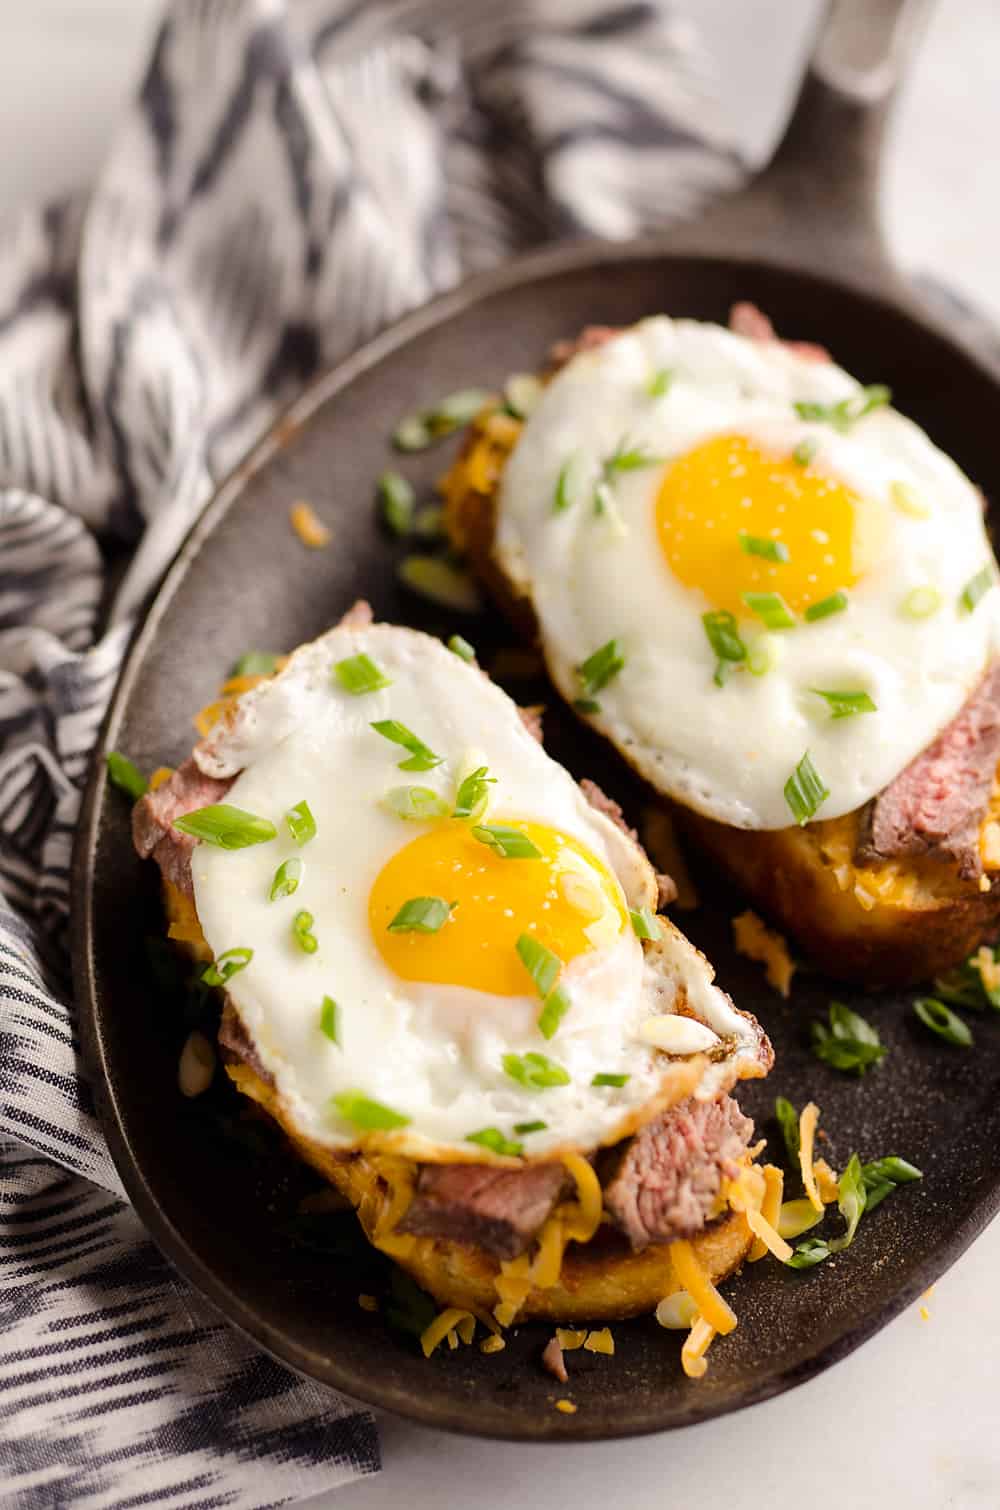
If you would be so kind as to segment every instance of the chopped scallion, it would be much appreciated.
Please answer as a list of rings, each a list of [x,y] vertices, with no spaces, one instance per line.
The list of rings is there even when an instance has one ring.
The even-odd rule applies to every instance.
[[[938,611],[943,601],[940,591],[934,587],[928,585],[914,588],[904,597],[900,605],[900,612],[904,618],[917,621],[928,618]]]
[[[236,974],[246,968],[253,958],[253,949],[245,947],[234,947],[222,953],[201,972],[201,980],[206,986],[219,987],[224,985]]]
[[[563,962],[529,933],[522,933],[518,938],[516,946],[518,955],[528,971],[539,995],[545,997],[550,993],[555,984]]]
[[[510,1053],[504,1055],[502,1061],[504,1071],[509,1077],[528,1089],[538,1090],[570,1084],[570,1077],[565,1068],[543,1054],[531,1051],[521,1055]]]
[[[884,385],[874,384],[866,387],[852,397],[830,404],[815,402],[796,402],[794,408],[799,417],[805,420],[828,423],[840,432],[847,432],[857,422],[873,411],[891,403],[891,390]]]
[[[523,1146],[519,1143],[508,1139],[497,1129],[493,1127],[488,1127],[466,1136],[465,1141],[484,1147],[501,1156],[520,1157],[523,1152]]]
[[[829,1026],[820,1022],[812,1022],[811,1035],[813,1052],[821,1061],[842,1072],[862,1075],[884,1058],[887,1052],[876,1029],[864,1018],[841,1002],[830,1002],[828,1012]]]
[[[440,557],[420,554],[407,556],[399,567],[398,575],[403,584],[424,598],[440,606],[459,613],[475,613],[481,608],[481,598],[475,582],[469,574]]]
[[[411,530],[415,509],[415,492],[408,480],[396,471],[387,470],[379,477],[378,486],[382,516],[386,524],[396,535],[405,536]]]
[[[574,500],[571,494],[571,476],[576,458],[574,454],[565,461],[559,471],[553,501],[553,511],[557,513],[564,512],[570,507]]]
[[[745,591],[742,595],[745,604],[770,630],[780,630],[792,628],[796,623],[795,617],[780,594],[773,592],[762,593]]]
[[[630,918],[634,932],[638,938],[645,940],[656,941],[662,937],[662,926],[657,916],[647,906],[634,910],[630,909]]]
[[[317,832],[317,826],[307,801],[302,800],[286,812],[285,819],[291,836],[296,844],[302,846],[314,838]]]
[[[915,1000],[913,1006],[916,1017],[929,1029],[950,1044],[961,1047],[971,1047],[974,1041],[972,1032],[966,1023],[941,1001],[928,997]]]
[[[292,922],[292,933],[295,940],[304,953],[311,954],[318,950],[318,940],[312,932],[314,921],[313,915],[305,910],[300,910],[295,915]]]
[[[367,654],[361,653],[341,660],[334,665],[333,670],[337,680],[345,690],[355,696],[367,694],[383,689],[391,685],[391,681]]]
[[[734,615],[726,610],[713,610],[702,615],[702,622],[711,647],[718,659],[715,677],[717,685],[722,685],[730,667],[726,663],[736,664],[745,660],[747,653],[746,647],[738,632]]]
[[[797,823],[804,826],[812,818],[829,795],[829,791],[818,774],[807,751],[785,784],[783,791],[786,802]]]
[[[272,653],[251,650],[247,652],[236,661],[230,674],[231,678],[255,676],[270,676],[276,671],[279,657]]]
[[[488,768],[484,765],[477,768],[462,780],[459,786],[452,816],[465,821],[476,822],[483,816],[488,802],[488,786],[496,783],[495,779],[488,776],[487,772]]]
[[[381,800],[381,807],[395,816],[410,821],[431,821],[449,816],[451,809],[447,801],[430,788],[415,786],[402,786],[388,790]]]
[[[278,866],[272,881],[269,893],[269,900],[275,901],[286,896],[292,896],[300,884],[303,868],[302,860],[296,857],[291,857]]]
[[[340,1009],[338,1003],[328,995],[324,995],[320,1015],[320,1030],[330,1041],[339,1047],[341,1046],[340,1029]]]
[[[648,395],[653,398],[658,398],[666,395],[672,385],[675,375],[673,369],[663,368],[656,371],[647,383],[646,390]]]
[[[528,373],[518,373],[508,378],[504,390],[504,395],[508,412],[515,418],[524,420],[534,410],[543,390],[543,385],[536,375]]]
[[[877,707],[869,694],[863,690],[853,691],[828,691],[811,687],[811,692],[825,700],[835,720],[863,713],[877,712]]]
[[[581,697],[578,701],[587,704],[594,703],[595,695],[607,685],[623,670],[626,663],[620,641],[616,638],[611,640],[594,652],[582,663],[575,668],[580,683]],[[582,708],[577,711],[596,712],[601,710],[599,704]]]
[[[846,610],[848,606],[848,598],[846,592],[838,591],[806,608],[804,614],[805,619],[809,622],[815,622]]]
[[[792,1104],[784,1097],[780,1096],[775,1099],[775,1115],[780,1128],[789,1162],[793,1168],[798,1169],[800,1144],[799,1118]]]
[[[621,1088],[627,1083],[630,1077],[628,1073],[599,1072],[592,1077],[591,1087],[612,1087]]]
[[[384,738],[400,746],[410,752],[410,759],[399,762],[399,768],[408,771],[424,771],[432,769],[442,763],[443,758],[437,755],[403,724],[394,719],[374,721],[370,726]]]
[[[548,1123],[540,1120],[536,1120],[514,1124],[514,1132],[521,1136],[540,1131],[547,1130]]]
[[[407,417],[398,424],[392,436],[396,448],[403,451],[423,450],[437,440],[468,424],[493,396],[488,391],[480,389],[466,389],[450,394],[431,409]]]
[[[539,1030],[546,1039],[550,1039],[555,1035],[562,1020],[570,1006],[569,998],[562,986],[556,986],[545,999],[538,1021]]]
[[[358,1091],[346,1091],[332,1097],[333,1105],[343,1119],[364,1130],[390,1130],[403,1127],[410,1123],[410,1117],[395,1111],[391,1108],[366,1096]]]
[[[740,545],[743,553],[778,563],[784,563],[789,561],[790,555],[787,545],[780,541],[751,535],[741,531],[739,535]]]
[[[505,859],[541,859],[541,852],[529,837],[517,828],[501,825],[479,825],[471,829],[472,836]]]
[[[814,458],[818,449],[818,442],[813,438],[806,438],[795,447],[792,453],[792,458],[795,463],[802,467],[808,466]]]
[[[173,826],[182,832],[203,841],[228,850],[240,849],[272,840],[278,833],[272,822],[225,803],[206,806],[174,819]]]
[[[447,648],[461,659],[469,663],[476,662],[476,650],[470,642],[459,634],[452,634],[447,641]]]
[[[148,791],[148,783],[134,763],[122,754],[112,751],[106,756],[108,777],[113,785],[131,797],[133,801],[137,801]]]
[[[423,934],[433,934],[438,932],[447,920],[452,910],[452,904],[439,897],[414,897],[405,902],[388,925],[388,931],[392,933],[402,933],[415,932]]]
[[[971,613],[993,584],[993,575],[990,567],[986,565],[979,570],[966,584],[959,597],[960,610],[965,613]]]

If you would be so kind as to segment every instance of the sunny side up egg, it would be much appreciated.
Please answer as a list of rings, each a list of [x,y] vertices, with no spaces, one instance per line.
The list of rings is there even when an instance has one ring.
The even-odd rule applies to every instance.
[[[755,342],[714,325],[657,316],[576,357],[545,387],[503,471],[494,552],[515,590],[531,598],[550,672],[559,688],[657,789],[722,822],[742,828],[782,828],[797,818],[784,789],[807,752],[826,795],[816,815],[827,818],[855,810],[883,789],[955,716],[998,649],[1000,602],[980,494],[919,428],[832,363],[812,360],[777,342]]]
[[[704,958],[664,919],[658,942],[642,942],[630,914],[656,908],[657,886],[648,860],[634,841],[588,802],[580,788],[528,732],[512,700],[473,666],[425,634],[387,625],[340,627],[298,650],[277,677],[242,697],[233,721],[200,749],[199,762],[217,776],[237,775],[225,802],[275,826],[276,838],[233,851],[202,842],[192,856],[196,910],[221,975],[237,962],[224,984],[284,1105],[286,1119],[302,1136],[336,1148],[371,1143],[420,1158],[478,1159],[524,1151],[525,1158],[613,1142],[657,1113],[666,1080],[677,1065],[656,1044],[712,1056],[699,1088],[707,1096],[731,1081],[734,1061],[757,1056],[756,1033],[716,987]],[[661,1028],[668,1017],[678,1025],[669,1043]]]

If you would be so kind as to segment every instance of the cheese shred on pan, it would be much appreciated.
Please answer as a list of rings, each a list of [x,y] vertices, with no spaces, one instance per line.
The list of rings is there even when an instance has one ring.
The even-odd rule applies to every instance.
[[[692,1379],[702,1378],[707,1369],[707,1363],[704,1355],[716,1334],[716,1330],[702,1317],[698,1315],[682,1347],[681,1356],[682,1367],[686,1376]]]
[[[717,1332],[724,1335],[732,1331],[737,1326],[737,1317],[703,1270],[689,1242],[685,1240],[677,1240],[670,1247],[670,1259],[680,1285],[691,1295],[698,1309],[699,1315]]]
[[[776,1230],[780,1215],[783,1191],[783,1172],[776,1167],[768,1165],[763,1170],[765,1185],[763,1200],[759,1211],[748,1209],[746,1216],[755,1240],[748,1253],[748,1261],[754,1262],[765,1256],[767,1250],[784,1263],[793,1255],[790,1245],[781,1238]]]
[[[800,1162],[802,1181],[807,1195],[815,1210],[823,1211],[823,1202],[818,1188],[814,1171],[814,1140],[819,1117],[819,1110],[815,1103],[810,1102],[802,1110],[799,1123],[800,1145]]]
[[[455,1330],[470,1322],[474,1331],[475,1319],[468,1311],[456,1308],[448,1308],[440,1313],[422,1333],[420,1339],[421,1347],[425,1357],[429,1357],[443,1340]],[[471,1341],[471,1332],[467,1340]]]

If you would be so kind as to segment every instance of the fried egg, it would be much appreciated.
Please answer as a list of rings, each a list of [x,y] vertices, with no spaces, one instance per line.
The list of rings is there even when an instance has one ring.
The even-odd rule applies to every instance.
[[[728,825],[780,829],[797,817],[784,788],[807,752],[823,789],[817,817],[834,817],[858,808],[890,783],[957,713],[997,651],[1000,629],[997,571],[984,526],[981,496],[955,464],[916,426],[834,364],[811,359],[777,342],[754,342],[717,326],[657,316],[572,359],[545,388],[504,468],[498,500],[494,554],[512,586],[532,601],[547,662],[556,684],[657,789]],[[600,665],[590,658],[610,645]]]
[[[554,1149],[595,1148],[656,1115],[679,1064],[697,1064],[698,1093],[708,1095],[755,1068],[758,1032],[717,987],[705,959],[667,921],[651,919],[658,889],[649,862],[635,841],[599,810],[528,731],[514,702],[479,670],[425,634],[386,625],[337,628],[296,652],[279,675],[242,697],[234,718],[195,755],[206,773],[236,777],[225,802],[274,826],[276,837],[235,850],[202,842],[193,851],[192,876],[197,915],[221,973],[236,960],[225,986],[295,1128],[312,1141],[345,1148],[372,1141],[418,1158],[540,1157]]]

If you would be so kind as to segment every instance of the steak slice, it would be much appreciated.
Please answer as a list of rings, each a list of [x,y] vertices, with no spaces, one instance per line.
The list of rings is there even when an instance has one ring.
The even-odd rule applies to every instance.
[[[983,874],[978,839],[1000,758],[1000,660],[994,663],[951,723],[867,808],[857,857],[861,862],[906,856],[926,856],[957,864],[960,878],[971,879]]]
[[[224,1062],[247,1065],[266,1085],[274,1085],[274,1077],[264,1064],[254,1040],[248,1031],[228,994],[224,1002],[217,1038]]]
[[[414,1199],[396,1230],[414,1235],[436,1237],[482,1248],[502,1260],[514,1259],[524,1252],[555,1206],[567,1179],[562,1164],[536,1164],[517,1169],[463,1163],[421,1166]]]
[[[193,757],[188,757],[161,786],[146,793],[134,807],[132,815],[132,833],[134,846],[141,858],[154,858],[164,878],[189,895],[192,891],[190,860],[196,840],[172,827],[175,819],[199,808],[220,802],[228,791],[234,778],[217,779],[206,775],[199,769]]]
[[[693,1235],[702,1229],[719,1194],[723,1177],[732,1177],[752,1135],[753,1125],[730,1096],[724,1095],[712,1101],[687,1100],[647,1126],[627,1142],[610,1151],[602,1169],[605,1206],[634,1249]]]

